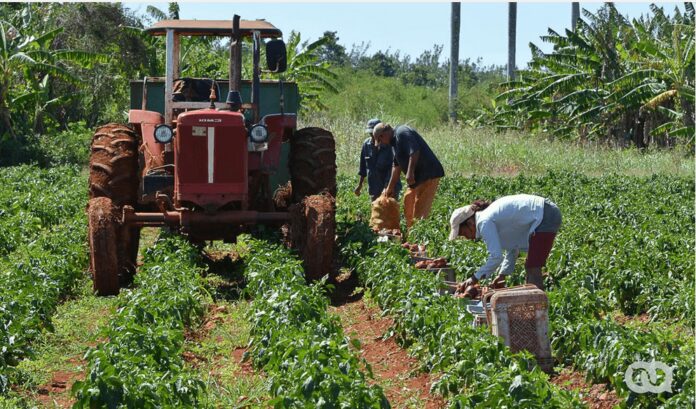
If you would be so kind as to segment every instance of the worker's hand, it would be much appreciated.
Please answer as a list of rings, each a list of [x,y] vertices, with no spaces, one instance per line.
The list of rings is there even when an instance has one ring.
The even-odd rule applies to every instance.
[[[388,186],[388,187],[384,189],[383,194],[389,197],[394,197],[394,188],[390,186]]]
[[[479,280],[473,275],[471,277],[466,280],[461,284],[462,290],[463,291],[470,286],[475,284],[478,283]]]
[[[354,192],[356,196],[360,196],[362,187],[363,186],[359,185],[358,186],[354,191]]]
[[[492,289],[496,289],[505,288],[505,284],[506,276],[502,274],[499,274],[491,283],[490,288]]]
[[[407,175],[406,181],[408,186],[411,187],[416,184],[415,176],[413,175]]]

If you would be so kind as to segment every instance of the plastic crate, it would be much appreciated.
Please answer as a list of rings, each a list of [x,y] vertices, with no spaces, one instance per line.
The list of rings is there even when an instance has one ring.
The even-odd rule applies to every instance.
[[[481,300],[471,300],[467,306],[467,311],[473,315],[473,319],[472,326],[477,327],[487,326],[488,322],[486,314],[486,310]]]
[[[481,299],[486,308],[486,314],[490,329],[493,334],[502,338],[507,346],[514,352],[526,350],[534,355],[540,368],[547,373],[553,372],[553,360],[548,333],[548,299],[545,293],[533,285],[527,285],[490,291]]]

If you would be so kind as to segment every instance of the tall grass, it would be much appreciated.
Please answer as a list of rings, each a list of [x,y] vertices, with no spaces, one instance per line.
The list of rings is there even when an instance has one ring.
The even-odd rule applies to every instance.
[[[549,171],[574,170],[591,176],[612,173],[640,176],[655,174],[664,174],[694,177],[694,155],[684,149],[639,151],[634,149],[621,149],[598,145],[580,145],[565,141],[550,141],[518,132],[496,133],[493,129],[444,124],[424,129],[416,127],[437,155],[449,176],[490,175],[544,174]],[[304,126],[320,126],[333,132],[336,138],[337,160],[339,174],[357,174],[361,143],[365,139],[364,124],[371,117],[379,114],[365,115],[364,121],[354,121],[347,117],[314,115],[303,118]],[[393,116],[384,116],[380,119],[395,124],[399,124]]]

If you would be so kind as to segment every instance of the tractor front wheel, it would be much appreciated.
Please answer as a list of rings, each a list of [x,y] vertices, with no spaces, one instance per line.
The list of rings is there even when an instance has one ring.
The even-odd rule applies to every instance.
[[[118,220],[118,210],[109,198],[103,197],[90,199],[88,206],[88,231],[90,251],[90,268],[93,278],[93,288],[98,296],[118,295],[120,286],[119,277],[119,265],[118,234],[120,227]]]
[[[99,127],[93,135],[91,146],[89,182],[89,195],[90,201],[96,198],[108,198],[112,206],[119,208],[126,205],[137,206],[139,160],[138,147],[140,143],[140,137],[131,127],[121,124],[112,123]],[[121,285],[126,286],[131,283],[136,271],[136,262],[140,232],[140,227],[115,227],[117,242],[117,252],[119,279]]]
[[[303,263],[306,279],[311,280],[316,280],[333,272],[333,261],[335,237],[335,200],[328,194],[307,196],[301,203],[293,204],[289,209],[291,217],[291,245],[300,253]]]

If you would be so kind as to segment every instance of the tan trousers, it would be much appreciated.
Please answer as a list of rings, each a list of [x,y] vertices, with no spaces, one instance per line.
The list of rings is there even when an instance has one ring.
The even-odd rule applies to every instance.
[[[412,226],[414,221],[416,218],[421,219],[427,218],[431,210],[436,191],[439,184],[439,178],[434,178],[423,182],[414,188],[408,187],[404,195],[404,216],[405,216],[408,230]]]

